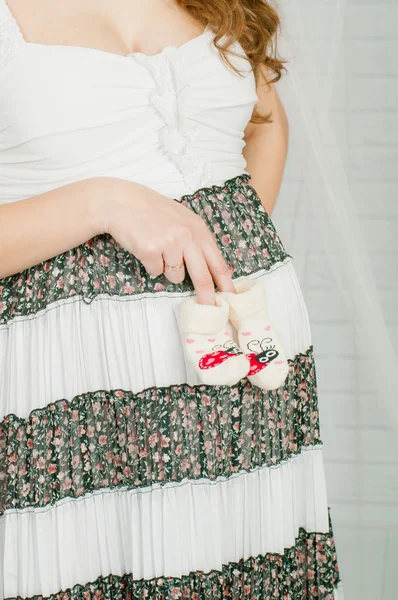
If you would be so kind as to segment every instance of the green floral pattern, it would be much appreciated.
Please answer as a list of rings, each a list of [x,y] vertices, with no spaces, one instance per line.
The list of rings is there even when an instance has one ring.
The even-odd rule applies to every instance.
[[[304,447],[321,445],[315,367],[312,346],[289,362],[289,375],[283,387],[271,392],[265,392],[244,379],[233,387],[176,385],[160,388],[151,388],[135,394],[127,390],[99,390],[79,395],[71,400],[61,399],[33,412],[25,420],[10,413],[0,424],[0,515],[8,510],[45,507],[65,498],[75,498],[104,489],[129,489],[190,479],[228,477],[235,473],[278,464],[301,452]],[[329,511],[329,533],[308,533],[301,528],[294,547],[286,549],[283,555],[270,553],[223,565],[222,570],[192,572],[184,577],[159,577],[149,580],[135,579],[133,574],[111,574],[47,597],[35,596],[30,600],[242,600],[334,600],[334,591],[340,580],[331,520]],[[194,292],[189,274],[182,284],[172,284],[163,276],[149,277],[142,264],[108,235],[97,235],[80,246],[12,276],[0,280],[0,326],[17,317],[33,315],[58,301],[80,296],[88,304],[100,294],[125,296],[143,294]],[[270,269],[289,258],[268,215],[250,182],[250,176],[245,174],[229,180],[222,186],[211,186],[176,200],[201,216],[212,232],[235,278]],[[5,600],[28,600],[20,597]]]
[[[193,286],[188,274],[182,284],[173,284],[163,275],[155,278],[148,275],[142,263],[123,248],[109,234],[100,234],[79,246],[44,262],[11,276],[0,280],[0,325],[8,322],[14,317],[35,314],[54,302],[74,296],[82,297],[88,304],[99,294],[126,296],[134,294],[163,292],[174,293],[193,291]],[[200,216],[209,227],[235,277],[246,276],[262,269],[268,270],[275,264],[289,257],[276,233],[275,228],[250,182],[250,175],[244,174],[227,181],[224,185],[204,188],[191,195],[186,195],[177,200]]]
[[[265,465],[274,465],[300,452],[303,446],[320,444],[319,421],[315,366],[312,348],[289,361],[290,371],[284,386],[270,393],[252,385],[246,377],[234,386],[195,386],[182,385],[163,388],[151,388],[137,394],[122,390],[98,391],[77,396],[72,401],[60,400],[34,412],[25,420],[11,414],[0,423],[0,463],[3,467],[0,503],[1,512],[11,508],[42,507],[67,497],[75,498],[101,488],[136,487],[181,480],[187,477],[191,479],[227,477],[237,472]]]
[[[95,582],[76,586],[48,597],[34,596],[31,600],[205,600],[275,600],[334,600],[334,592],[340,581],[332,524],[329,509],[329,533],[308,533],[301,527],[294,546],[286,550],[283,555],[271,553],[223,565],[222,570],[214,570],[207,573],[196,571],[180,578],[172,577],[160,577],[149,580],[136,580],[133,573],[122,576],[111,575],[98,578]],[[5,600],[28,600],[20,597]]]

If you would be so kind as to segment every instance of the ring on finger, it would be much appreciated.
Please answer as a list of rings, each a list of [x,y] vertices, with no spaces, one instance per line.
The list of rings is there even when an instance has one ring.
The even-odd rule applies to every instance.
[[[170,271],[178,270],[184,267],[184,260],[182,260],[182,262],[178,265],[168,265],[165,260],[164,262],[165,270],[172,270]]]

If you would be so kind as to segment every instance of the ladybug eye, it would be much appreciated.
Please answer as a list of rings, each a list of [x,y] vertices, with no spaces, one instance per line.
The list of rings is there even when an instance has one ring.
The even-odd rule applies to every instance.
[[[268,363],[269,361],[269,359],[267,355],[263,355],[263,356],[258,357],[258,362],[262,364]]]
[[[265,353],[268,360],[276,357],[277,355],[278,357],[278,353],[277,351],[273,349],[270,349],[265,352],[267,353]]]

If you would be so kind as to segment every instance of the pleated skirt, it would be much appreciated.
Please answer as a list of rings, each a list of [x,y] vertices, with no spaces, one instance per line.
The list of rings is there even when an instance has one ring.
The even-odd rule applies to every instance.
[[[182,284],[172,284],[163,276],[150,278],[141,263],[108,235],[99,235],[76,248],[0,281],[0,591],[1,599],[102,600],[143,599],[242,600],[343,600],[343,596],[327,494],[320,431],[315,364],[307,311],[292,261],[245,173],[218,186],[204,188],[177,200],[202,217],[210,228],[236,280],[247,277],[260,281],[267,291],[270,317],[289,359],[289,376],[282,387],[269,393],[251,384],[246,377],[233,387],[201,385],[185,356],[178,324],[179,302],[195,292],[188,274]]]

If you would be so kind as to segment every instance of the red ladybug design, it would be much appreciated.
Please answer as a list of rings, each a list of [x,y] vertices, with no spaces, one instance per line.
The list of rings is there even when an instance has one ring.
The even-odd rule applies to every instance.
[[[215,367],[223,363],[229,358],[243,353],[236,345],[233,340],[229,340],[222,346],[218,345],[213,347],[213,352],[205,354],[199,361],[199,369],[206,370]]]
[[[251,341],[247,346],[249,350],[252,350],[251,345],[257,346],[259,345],[261,349],[260,353],[251,352],[246,355],[250,362],[250,370],[248,376],[254,375],[262,370],[268,366],[279,354],[274,345],[269,345],[264,348],[264,344],[269,344],[272,342],[272,338],[267,337],[260,341],[256,340]]]

